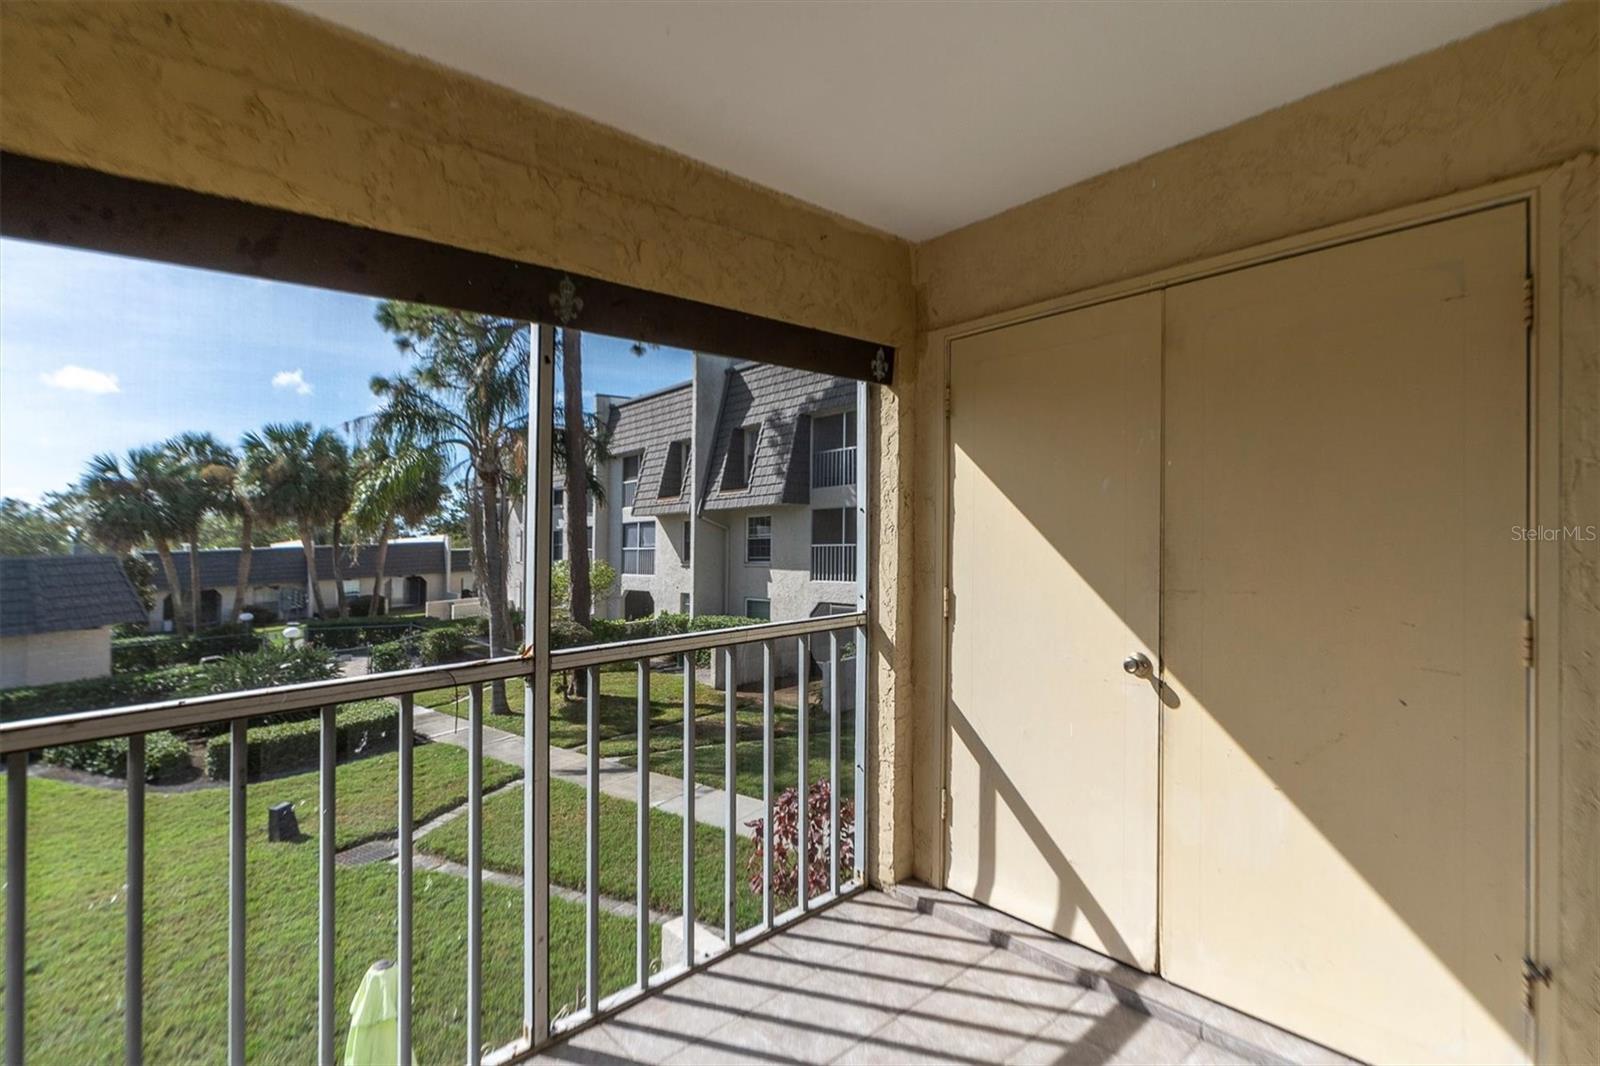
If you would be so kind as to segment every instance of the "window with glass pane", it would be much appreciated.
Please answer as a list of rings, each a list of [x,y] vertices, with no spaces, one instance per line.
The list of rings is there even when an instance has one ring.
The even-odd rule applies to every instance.
[[[631,507],[636,499],[642,456],[637,454],[622,457],[622,507]]]
[[[622,573],[627,574],[655,574],[655,521],[625,522],[622,527]]]
[[[772,520],[770,516],[754,516],[747,519],[746,561],[753,563],[769,563],[772,557]]]
[[[745,600],[745,617],[765,621],[771,621],[771,601],[767,599],[759,599],[751,598]]]
[[[682,525],[683,552],[681,562],[684,567],[690,567],[692,560],[692,522],[686,520]]]

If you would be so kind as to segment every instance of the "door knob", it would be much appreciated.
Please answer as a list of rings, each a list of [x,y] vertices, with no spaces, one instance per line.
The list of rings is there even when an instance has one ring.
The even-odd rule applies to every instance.
[[[1135,677],[1143,679],[1153,676],[1154,669],[1150,660],[1144,653],[1137,653],[1126,658],[1122,665],[1125,672]]]

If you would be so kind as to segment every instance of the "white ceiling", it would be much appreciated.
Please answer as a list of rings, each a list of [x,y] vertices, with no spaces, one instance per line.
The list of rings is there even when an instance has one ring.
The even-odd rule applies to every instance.
[[[288,0],[296,6],[406,50],[571,110],[912,241],[925,239],[1544,5],[1546,0],[1091,0],[1025,3],[970,0],[799,0],[541,0]]]

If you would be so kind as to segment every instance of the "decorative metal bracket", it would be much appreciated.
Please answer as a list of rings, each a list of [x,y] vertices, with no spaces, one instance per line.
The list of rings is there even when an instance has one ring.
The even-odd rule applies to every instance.
[[[876,381],[882,382],[887,378],[889,371],[889,363],[884,349],[879,347],[870,365],[871,371]]]
[[[583,301],[577,294],[577,286],[568,275],[562,277],[557,292],[549,294],[549,302],[557,318],[562,325],[568,325],[577,318],[583,308]]]

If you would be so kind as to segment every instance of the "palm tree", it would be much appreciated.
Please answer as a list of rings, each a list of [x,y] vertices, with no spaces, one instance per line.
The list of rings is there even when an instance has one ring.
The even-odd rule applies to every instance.
[[[450,476],[470,467],[473,508],[473,566],[476,582],[488,605],[490,655],[503,655],[512,641],[507,588],[506,531],[510,499],[518,487],[518,470],[526,461],[529,323],[480,314],[453,311],[391,300],[380,305],[376,320],[415,361],[407,372],[393,377],[374,376],[370,385],[383,406],[370,420],[375,434],[407,439],[450,455]],[[510,714],[503,681],[493,683],[493,712]]]
[[[183,476],[169,451],[159,447],[131,448],[123,460],[107,453],[93,456],[80,485],[87,499],[89,532],[104,545],[121,555],[144,543],[154,544],[170,591],[175,627],[180,633],[194,621],[184,603],[171,543],[182,535],[169,502]]]
[[[190,589],[190,617],[197,629],[200,621],[202,587],[199,556],[202,524],[207,514],[231,509],[232,495],[227,483],[230,471],[238,462],[230,449],[209,433],[187,432],[166,442],[163,447],[171,457],[176,475],[169,498],[175,523],[188,545]],[[234,613],[245,593],[245,585],[236,585]]]
[[[341,520],[350,498],[349,451],[341,438],[330,429],[314,430],[309,423],[272,423],[244,437],[240,476],[256,505],[256,516],[265,521],[294,521],[300,537],[316,614],[326,613],[316,564],[315,535],[317,527]],[[335,543],[336,577],[338,547]]]
[[[356,453],[354,484],[350,516],[359,537],[374,539],[377,545],[371,607],[372,614],[387,613],[383,591],[388,543],[398,522],[417,526],[438,511],[446,495],[445,461],[439,452],[405,440],[397,441],[377,435]]]
[[[198,465],[198,475],[209,484],[213,491],[212,512],[239,521],[239,553],[235,582],[236,593],[231,608],[229,622],[237,623],[245,607],[252,567],[257,511],[257,501],[253,494],[253,487],[242,475],[242,464],[238,453],[208,434],[185,434],[178,439],[192,454],[205,457]]]
[[[573,621],[586,627],[590,624],[592,599],[589,570],[590,549],[587,522],[589,464],[571,461],[586,452],[584,437],[585,422],[582,400],[581,332],[564,327],[560,333],[563,381],[563,430],[565,486],[566,528],[570,578],[569,610]]]

